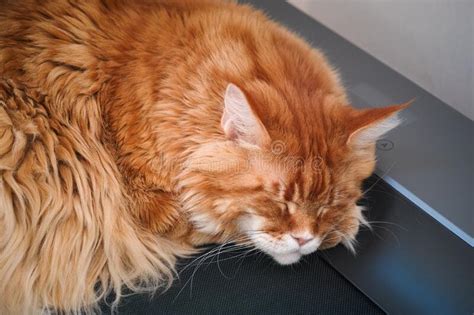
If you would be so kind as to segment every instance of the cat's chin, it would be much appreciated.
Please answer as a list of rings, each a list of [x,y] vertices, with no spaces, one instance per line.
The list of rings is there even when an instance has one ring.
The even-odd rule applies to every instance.
[[[292,252],[294,253],[280,254],[275,254],[271,255],[273,259],[281,265],[289,265],[293,264],[297,262],[301,259],[302,255],[301,253],[297,252]]]

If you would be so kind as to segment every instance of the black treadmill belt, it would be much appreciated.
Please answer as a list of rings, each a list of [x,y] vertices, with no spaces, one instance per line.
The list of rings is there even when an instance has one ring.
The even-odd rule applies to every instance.
[[[156,295],[152,298],[148,295],[135,295],[127,297],[119,309],[119,314],[385,314],[381,309],[345,279],[319,256],[315,254],[307,257],[298,265],[282,267],[262,254],[249,254],[244,257],[245,251],[236,251],[225,253],[225,247],[219,256],[219,264],[216,257],[207,260],[198,267],[199,259],[186,267],[172,288],[160,295]],[[182,262],[182,266],[188,265],[193,259]],[[104,313],[110,313],[110,309],[103,307]]]

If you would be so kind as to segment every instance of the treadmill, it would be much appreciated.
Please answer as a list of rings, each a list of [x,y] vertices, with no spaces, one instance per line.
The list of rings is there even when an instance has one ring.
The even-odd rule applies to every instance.
[[[289,4],[280,0],[254,0],[245,2],[250,3],[299,34],[325,53],[329,60],[340,72],[353,106],[372,107],[404,102],[415,97],[414,105],[402,112],[403,124],[377,143],[378,166],[375,174],[365,182],[367,193],[362,202],[369,210],[365,213],[373,224],[372,229],[362,228],[358,236],[357,255],[340,246],[306,256],[298,265],[280,266],[264,254],[235,250],[231,247],[208,246],[206,256],[198,256],[179,262],[179,278],[168,291],[153,296],[136,294],[126,297],[118,309],[118,314],[467,314],[474,314],[474,144],[474,125],[472,121],[395,71]],[[102,311],[109,314],[112,310],[104,303]]]

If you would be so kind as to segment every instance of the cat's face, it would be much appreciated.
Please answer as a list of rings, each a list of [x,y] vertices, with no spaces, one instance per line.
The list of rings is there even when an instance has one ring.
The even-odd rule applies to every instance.
[[[325,165],[318,157],[300,165],[284,165],[280,160],[266,167],[264,173],[255,168],[251,172],[260,179],[254,191],[248,193],[245,199],[240,198],[240,206],[242,213],[238,220],[238,230],[248,238],[257,248],[270,255],[281,264],[289,264],[297,262],[302,256],[312,253],[319,248],[329,248],[342,242],[353,251],[353,243],[360,224],[365,222],[362,215],[361,207],[356,204],[361,195],[361,180],[371,173],[373,168],[373,163],[368,161],[366,165],[361,165],[359,170],[342,169]],[[359,171],[358,175],[352,174],[350,177],[339,172],[352,172]],[[260,161],[260,164],[273,162],[266,162]]]
[[[312,253],[319,248],[326,248],[334,246],[341,242],[351,248],[360,224],[365,222],[357,202],[361,195],[361,183],[373,170],[374,160],[364,160],[340,161],[335,165],[327,165],[323,157],[319,156],[305,159],[293,158],[286,154],[254,147],[244,147],[230,143],[213,144],[206,149],[215,152],[219,152],[219,161],[214,159],[202,160],[195,170],[202,166],[200,174],[195,177],[208,176],[202,185],[196,185],[192,191],[193,198],[199,198],[199,205],[192,217],[197,228],[204,233],[224,235],[224,239],[230,239],[243,244],[251,244],[271,256],[281,264],[289,264],[297,262],[302,256]],[[205,167],[213,166],[212,173],[207,173]],[[204,205],[204,200],[209,203]]]
[[[291,136],[285,129],[279,133],[265,127],[255,114],[242,91],[234,85],[229,85],[225,98],[225,108],[221,124],[227,139],[201,147],[189,160],[188,173],[184,176],[183,185],[188,188],[183,201],[197,230],[212,235],[220,236],[221,241],[229,240],[244,244],[250,244],[273,257],[279,264],[291,264],[297,262],[304,255],[342,243],[351,249],[360,225],[365,223],[358,201],[362,194],[362,181],[372,173],[375,164],[374,143],[377,137],[396,125],[397,121],[392,115],[404,106],[366,111],[357,111],[346,106],[341,106],[341,111],[330,114],[338,117],[327,117],[327,121],[341,122],[342,126],[331,126],[327,132],[312,135],[320,141],[310,141]],[[348,115],[346,125],[339,115]]]

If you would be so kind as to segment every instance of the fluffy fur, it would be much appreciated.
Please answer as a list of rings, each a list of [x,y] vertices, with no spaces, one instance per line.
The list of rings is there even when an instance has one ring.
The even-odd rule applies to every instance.
[[[92,312],[102,298],[113,290],[118,304],[124,286],[133,291],[152,290],[172,282],[175,258],[192,252],[197,244],[230,241],[256,246],[283,264],[295,263],[303,255],[344,242],[350,248],[362,220],[361,208],[355,204],[361,195],[361,182],[372,173],[375,164],[374,141],[397,124],[396,113],[406,105],[358,111],[350,106],[336,74],[326,62],[322,54],[251,7],[218,1],[72,1],[25,1],[0,1],[0,313],[30,313],[42,311]]]

